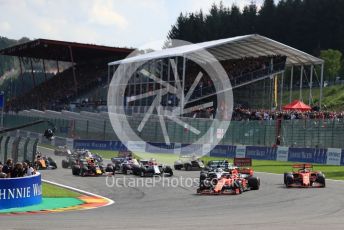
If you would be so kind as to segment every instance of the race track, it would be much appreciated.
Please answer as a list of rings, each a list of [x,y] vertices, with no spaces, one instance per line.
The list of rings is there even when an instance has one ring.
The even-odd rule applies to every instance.
[[[49,214],[13,216],[0,216],[0,229],[20,229],[24,230],[33,229],[80,229],[84,230],[95,229],[186,229],[260,229],[264,230],[275,229],[344,229],[344,182],[327,181],[327,187],[320,189],[286,189],[283,185],[282,175],[256,173],[261,179],[261,189],[257,191],[249,191],[240,195],[218,196],[203,196],[195,195],[196,187],[179,186],[175,188],[167,187],[167,181],[157,183],[154,188],[147,188],[142,186],[134,187],[107,187],[105,177],[92,178],[88,177],[83,178],[72,176],[70,169],[60,169],[42,172],[44,179],[67,185],[101,195],[114,200],[115,204],[102,208],[78,212],[69,212]],[[175,171],[175,176],[166,180],[175,180],[180,177],[189,178],[195,178],[199,177],[199,172]],[[54,157],[60,165],[62,158]],[[125,175],[116,175],[116,178],[123,178]],[[42,152],[49,153],[45,148]],[[134,178],[132,175],[126,178]]]

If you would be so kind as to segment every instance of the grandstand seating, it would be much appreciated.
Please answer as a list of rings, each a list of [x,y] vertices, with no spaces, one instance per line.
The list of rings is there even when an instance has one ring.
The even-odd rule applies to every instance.
[[[103,90],[107,83],[107,69],[98,63],[88,64],[79,64],[69,68],[23,95],[10,101],[7,108],[9,110],[16,111],[34,108],[44,110],[48,109],[60,111],[61,109],[76,111],[86,110],[91,111],[106,111],[106,90]],[[254,80],[266,77],[271,74],[281,71],[285,68],[286,56],[263,56],[265,57],[249,58],[223,61],[221,62],[230,79],[232,86],[238,86]],[[152,82],[142,75],[138,75],[139,80],[130,81],[125,93],[127,97],[144,93],[151,91],[160,87],[157,83]],[[215,92],[215,83],[205,73],[204,76],[191,96],[190,100],[205,97]],[[188,68],[185,85],[185,93],[188,91],[201,68],[190,61]],[[146,106],[151,104],[153,97],[138,101],[127,104],[129,106],[144,106],[139,111],[146,112]],[[172,95],[166,95],[162,102],[163,106],[177,106],[177,99]],[[208,117],[213,116],[214,109],[201,111],[197,111],[197,117]],[[78,83],[76,94],[72,68],[75,68],[76,78]],[[164,79],[167,75],[167,68],[165,68],[163,74]],[[188,116],[195,117],[194,113],[186,115]],[[273,61],[273,68],[271,65],[271,57]]]
[[[14,111],[33,108],[46,110],[44,109],[60,110],[65,108],[69,108],[69,105],[72,101],[93,89],[104,84],[107,78],[107,67],[101,68],[96,65],[84,65],[80,64],[69,68],[50,79],[42,83],[30,91],[23,95],[10,101],[7,105],[7,109]],[[76,75],[76,79],[78,83],[77,88],[77,93],[75,90],[75,86],[73,76],[73,68],[75,68]]]

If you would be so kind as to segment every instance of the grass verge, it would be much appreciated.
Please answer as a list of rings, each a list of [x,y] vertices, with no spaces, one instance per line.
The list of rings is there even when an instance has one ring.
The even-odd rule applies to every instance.
[[[283,162],[277,161],[257,160],[253,160],[253,167],[255,171],[260,172],[265,172],[282,174],[292,170],[292,166],[296,162]],[[326,165],[314,164],[314,170],[322,171],[328,179],[344,180],[344,166],[336,166]],[[141,159],[146,159],[155,158],[158,162],[173,165],[174,161],[178,159],[178,155],[174,154],[163,154],[140,152],[135,152],[135,157]],[[109,159],[118,156],[118,151],[91,150],[91,151],[100,155],[104,158]],[[213,157],[205,156],[201,159],[206,163],[211,160],[222,160],[226,158]],[[48,146],[42,147],[53,148],[52,146]],[[230,163],[234,159],[228,159]]]
[[[48,198],[76,198],[80,196],[81,194],[77,192],[54,185],[48,183],[44,183],[43,181],[42,186],[43,197]]]

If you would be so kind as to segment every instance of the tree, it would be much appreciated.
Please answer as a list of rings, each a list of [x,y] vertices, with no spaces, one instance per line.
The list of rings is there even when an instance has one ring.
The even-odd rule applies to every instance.
[[[325,62],[324,70],[325,74],[325,75],[329,81],[334,81],[338,74],[341,68],[341,61],[342,53],[338,50],[329,49],[327,50],[322,50],[320,53],[320,58],[322,58]]]

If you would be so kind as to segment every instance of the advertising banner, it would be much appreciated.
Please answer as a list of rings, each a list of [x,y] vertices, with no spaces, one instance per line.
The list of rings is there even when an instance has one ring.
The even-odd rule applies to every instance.
[[[135,151],[140,152],[145,152],[146,147],[146,143],[143,141],[128,141],[128,142],[127,146],[129,150],[135,152]]]
[[[156,143],[148,142],[148,143],[145,148],[146,152],[155,153],[171,153],[173,154],[175,150],[175,144],[173,143],[169,144],[171,145],[167,145],[164,143]]]
[[[77,149],[87,149],[104,150],[112,150],[112,143],[111,141],[107,141],[89,140],[74,140],[74,148]]]
[[[288,157],[289,147],[282,146],[278,146],[277,148],[276,159],[278,161],[288,161]]]
[[[245,158],[246,154],[246,146],[244,146],[238,145],[240,146],[236,146],[236,157],[239,158]]]
[[[201,155],[202,151],[203,145],[199,144],[182,144],[181,147],[182,145],[181,153],[179,154],[183,155],[192,154]]]
[[[216,145],[210,152],[210,156],[219,157],[234,158],[236,155],[236,146],[228,145]]]
[[[326,149],[306,148],[289,148],[288,161],[303,162],[315,163],[326,164],[327,155],[326,153]]]
[[[17,207],[21,207],[33,205],[41,203],[42,199],[41,174],[36,175],[27,177],[15,178],[4,179],[0,179],[0,209],[5,209]]]
[[[275,160],[276,158],[276,148],[269,147],[255,146],[246,146],[246,157],[263,160]]]
[[[327,152],[327,156],[326,163],[328,165],[340,165],[342,153],[342,150],[337,148],[328,148]]]

